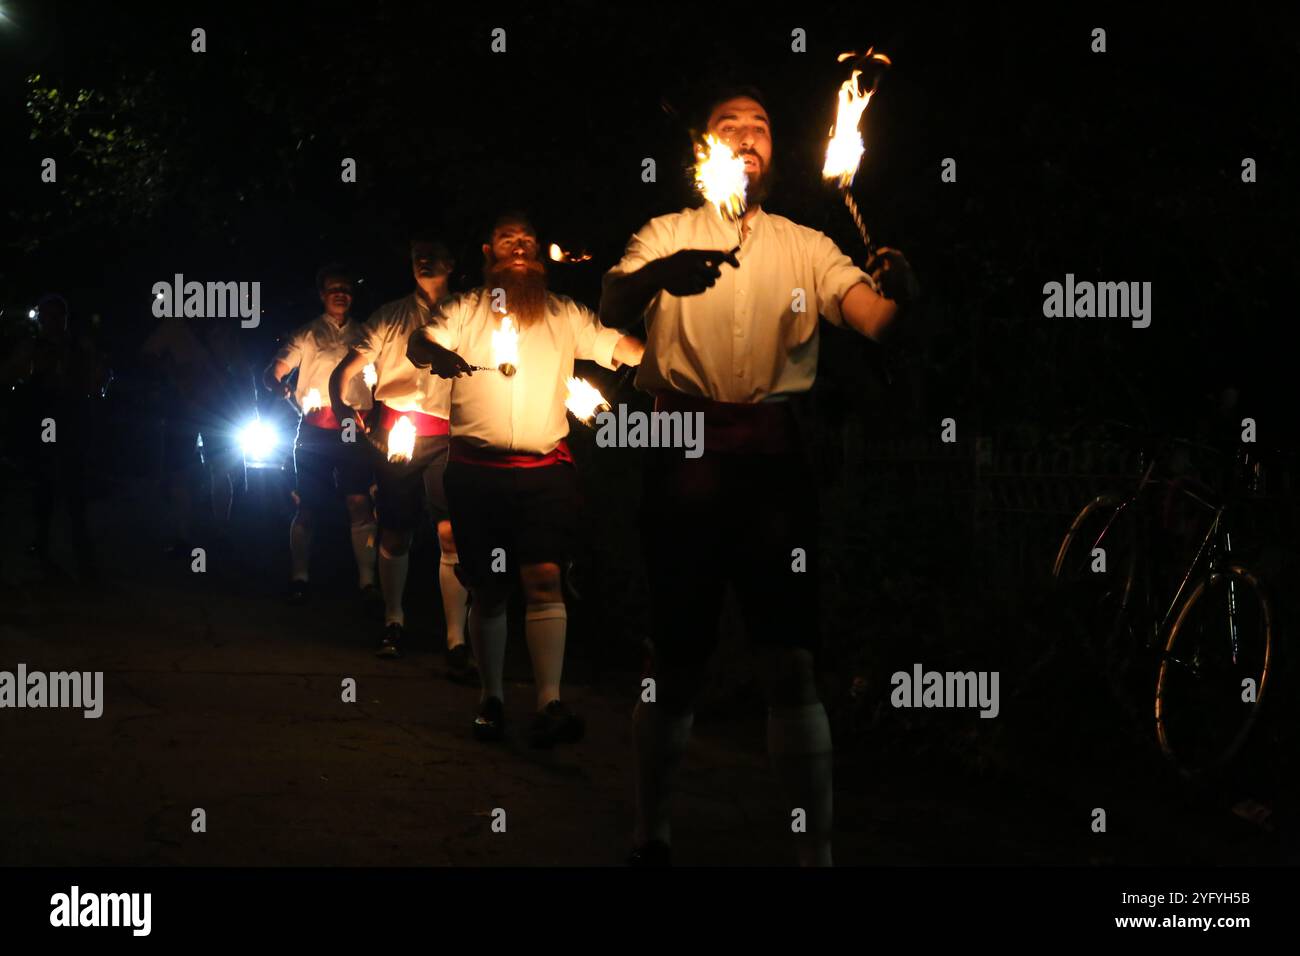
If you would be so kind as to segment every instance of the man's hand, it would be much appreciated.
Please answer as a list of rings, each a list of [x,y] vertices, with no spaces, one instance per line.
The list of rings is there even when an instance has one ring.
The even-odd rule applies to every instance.
[[[455,352],[438,344],[424,331],[418,330],[409,337],[407,355],[410,362],[420,368],[428,368],[431,373],[441,378],[452,379],[472,374],[474,368]]]
[[[270,390],[276,399],[289,399],[292,393],[292,389],[286,381],[276,381]]]
[[[644,343],[633,336],[624,335],[616,344],[612,354],[617,366],[637,366],[641,364],[645,349]]]
[[[909,305],[920,296],[920,287],[908,262],[901,252],[881,246],[866,264],[865,271],[875,279],[880,288],[882,294],[902,307]]]
[[[739,264],[733,253],[719,250],[704,250],[686,249],[658,260],[653,264],[656,283],[664,290],[675,296],[690,296],[697,295],[712,287],[720,276],[722,263],[726,263],[738,268]]]
[[[432,362],[430,371],[439,377],[452,379],[473,374],[473,367],[455,352],[435,344],[430,355]]]

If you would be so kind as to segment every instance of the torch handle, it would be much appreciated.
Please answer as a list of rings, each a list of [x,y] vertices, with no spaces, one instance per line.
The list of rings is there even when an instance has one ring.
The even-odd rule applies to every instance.
[[[875,245],[867,230],[858,207],[849,189],[844,187],[841,191],[844,202],[851,216],[868,254],[868,259],[875,254]]]

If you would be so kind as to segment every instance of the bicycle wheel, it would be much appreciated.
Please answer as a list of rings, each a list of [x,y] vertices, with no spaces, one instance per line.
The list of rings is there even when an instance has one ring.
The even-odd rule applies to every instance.
[[[1127,504],[1115,495],[1102,495],[1087,503],[1073,520],[1060,545],[1052,569],[1058,595],[1081,621],[1092,638],[1103,637],[1100,627],[1107,632],[1113,627],[1116,613],[1124,604],[1132,583],[1136,553],[1132,523]]]
[[[1220,768],[1236,757],[1255,722],[1265,694],[1272,654],[1272,610],[1262,585],[1251,571],[1236,565],[1202,579],[1182,606],[1165,645],[1158,672],[1155,702],[1156,733],[1161,749],[1184,776],[1191,777]],[[1253,681],[1253,700],[1246,690],[1248,681]]]

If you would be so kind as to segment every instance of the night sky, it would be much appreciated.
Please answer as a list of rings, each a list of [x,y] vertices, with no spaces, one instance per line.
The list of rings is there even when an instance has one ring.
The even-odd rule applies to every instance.
[[[1297,142],[1284,105],[1296,98],[1295,35],[1262,16],[1236,18],[1191,12],[1146,20],[1121,12],[1027,13],[977,7],[937,13],[837,3],[781,12],[708,13],[693,7],[649,7],[639,23],[624,8],[600,3],[487,9],[381,2],[360,5],[186,5],[110,12],[101,5],[10,3],[0,68],[7,217],[0,294],[11,311],[51,288],[70,294],[76,308],[101,313],[111,341],[143,334],[149,285],[178,271],[195,278],[262,280],[267,332],[284,332],[312,313],[314,267],[333,258],[355,263],[364,277],[359,314],[405,291],[404,241],[412,228],[429,223],[460,253],[456,288],[478,283],[480,232],[497,209],[518,205],[534,211],[548,240],[591,250],[592,264],[555,271],[554,285],[595,304],[600,279],[632,231],[652,216],[694,203],[686,173],[691,99],[711,76],[755,81],[771,98],[778,184],[769,208],[827,232],[860,261],[863,254],[835,194],[821,183],[819,165],[842,71],[835,54],[874,45],[895,59],[864,122],[868,150],[853,190],[878,241],[905,251],[924,285],[928,301],[898,345],[901,364],[915,363],[930,407],[975,406],[985,428],[1043,415],[1042,425],[1095,412],[1181,423],[1206,390],[1229,384],[1258,393],[1258,418],[1291,429],[1285,394],[1285,307]],[[93,89],[121,107],[113,123],[136,130],[142,145],[117,165],[92,168],[61,138],[29,140],[26,75],[36,73],[65,93]],[[1116,322],[1042,319],[1042,284],[1070,273],[1081,279],[1153,282],[1153,327],[1139,332]],[[38,182],[42,156],[59,157],[59,184]],[[190,29],[207,29],[208,53],[190,53]],[[358,183],[340,183],[341,158],[357,159]],[[1108,52],[1090,53],[1090,30],[1108,29]],[[507,53],[490,52],[490,30],[507,28]],[[1241,159],[1258,160],[1258,183],[1241,183]],[[957,183],[940,182],[942,158],[958,160]],[[641,182],[642,158],[657,160],[657,183]],[[807,53],[791,52],[793,28],[807,30]]]

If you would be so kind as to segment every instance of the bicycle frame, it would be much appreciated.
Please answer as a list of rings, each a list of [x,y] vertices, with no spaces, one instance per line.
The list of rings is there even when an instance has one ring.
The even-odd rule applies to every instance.
[[[1226,503],[1214,504],[1194,492],[1171,481],[1154,478],[1155,460],[1151,458],[1135,491],[1119,505],[1102,534],[1102,538],[1121,515],[1126,512],[1135,516],[1135,521],[1142,517],[1142,499],[1151,487],[1168,486],[1214,514],[1208,526],[1164,610],[1150,616],[1151,629],[1146,638],[1147,647],[1163,647],[1162,637],[1172,624],[1180,607],[1204,564],[1212,575],[1223,558],[1230,561],[1231,537],[1224,527],[1223,518],[1227,507]],[[1143,583],[1150,588],[1150,547],[1143,537],[1136,540],[1137,550],[1123,590],[1120,606],[1121,613],[1129,614],[1134,585],[1140,569],[1143,574]],[[1235,614],[1235,595],[1230,581],[1230,614]],[[1234,662],[1238,651],[1234,619],[1232,623]],[[1140,533],[1145,533],[1145,526],[1138,525]]]

